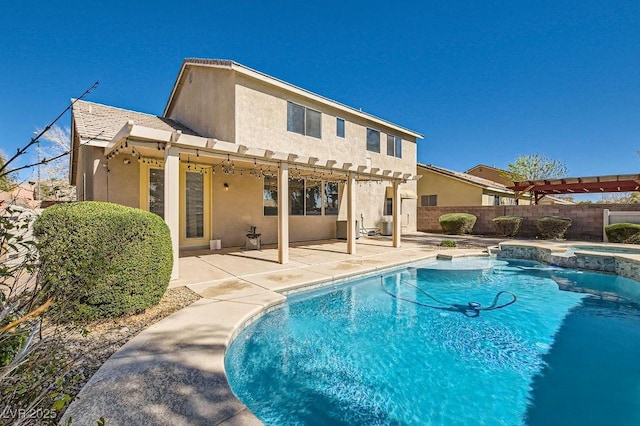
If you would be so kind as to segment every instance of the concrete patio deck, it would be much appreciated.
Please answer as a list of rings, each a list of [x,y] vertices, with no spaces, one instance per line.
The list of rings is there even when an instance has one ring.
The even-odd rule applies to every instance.
[[[238,249],[187,251],[181,253],[180,262],[181,279],[171,282],[170,287],[187,286],[203,298],[148,328],[127,343],[104,364],[85,386],[65,414],[65,419],[72,416],[74,425],[92,425],[103,416],[109,425],[249,425],[261,423],[235,396],[228,385],[224,368],[224,358],[227,347],[242,329],[265,313],[284,303],[286,294],[319,285],[335,284],[352,276],[374,273],[409,263],[435,258],[440,253],[449,256],[481,255],[482,249],[468,250],[434,249],[432,245],[450,236],[422,234],[403,236],[402,248],[392,248],[390,238],[360,238],[357,245],[357,255],[346,255],[346,242],[335,240],[291,244],[289,264],[277,264],[277,248],[264,245],[261,251],[243,251]],[[495,245],[498,240],[468,237],[474,239],[463,243],[484,246]]]

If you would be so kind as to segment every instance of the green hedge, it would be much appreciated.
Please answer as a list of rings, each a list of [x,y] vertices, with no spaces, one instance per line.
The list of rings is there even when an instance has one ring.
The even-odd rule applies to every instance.
[[[471,232],[476,222],[477,218],[475,215],[464,213],[448,213],[450,214],[445,214],[439,217],[439,222],[445,234],[455,234],[459,235]]]
[[[497,232],[504,236],[508,237],[512,237],[516,235],[520,229],[523,222],[523,217],[517,216],[500,216],[492,219],[493,224]]]
[[[37,238],[41,264],[42,281],[55,295],[57,308],[64,309],[68,320],[80,319],[87,320],[138,313],[158,303],[168,286],[171,274],[173,258],[169,229],[160,217],[152,213],[112,203],[90,201],[58,205],[45,209],[34,225],[34,234]]]
[[[640,224],[624,223],[619,223],[615,224],[612,224],[605,227],[605,232],[609,241],[613,243],[619,243],[640,244]]]
[[[566,217],[552,216],[543,216],[535,219],[535,224],[542,238],[547,239],[560,239],[564,238],[566,232],[572,223],[571,219]]]

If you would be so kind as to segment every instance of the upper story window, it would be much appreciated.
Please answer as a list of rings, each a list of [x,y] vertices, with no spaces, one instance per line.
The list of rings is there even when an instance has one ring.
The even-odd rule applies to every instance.
[[[387,135],[387,155],[392,156],[399,158],[402,158],[402,138],[390,135]]]
[[[337,127],[336,136],[339,137],[344,138],[345,136],[345,123],[344,119],[340,118],[336,118],[336,129]]]
[[[317,111],[301,106],[291,102],[288,102],[287,107],[287,130],[293,132],[318,138],[321,138],[321,113]]]
[[[367,128],[367,150],[380,153],[380,132],[369,128]]]

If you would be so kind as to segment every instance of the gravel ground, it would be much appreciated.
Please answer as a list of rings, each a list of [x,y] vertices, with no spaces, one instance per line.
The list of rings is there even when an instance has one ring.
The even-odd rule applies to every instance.
[[[68,340],[67,345],[70,354],[82,353],[82,356],[75,359],[71,374],[75,377],[71,388],[66,389],[69,395],[74,398],[85,384],[109,357],[129,340],[148,327],[175,312],[191,304],[202,297],[185,287],[169,288],[158,304],[141,314],[93,323],[86,327],[87,334],[76,333],[66,336]]]

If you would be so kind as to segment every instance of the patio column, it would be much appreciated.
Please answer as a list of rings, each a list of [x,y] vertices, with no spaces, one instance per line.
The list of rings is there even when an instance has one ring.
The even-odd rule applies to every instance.
[[[401,199],[399,181],[395,180],[393,182],[393,203],[392,207],[393,223],[393,247],[397,248],[401,246],[401,218],[400,213]]]
[[[179,169],[179,150],[178,148],[167,145],[165,150],[164,175],[164,219],[170,231],[173,255],[173,264],[171,276],[171,280],[179,278],[179,184],[180,180]]]
[[[358,232],[355,221],[355,177],[353,173],[349,173],[347,179],[346,185],[347,207],[347,254],[356,254],[356,237]]]
[[[281,264],[286,264],[289,260],[289,236],[288,189],[288,163],[281,163],[278,172],[277,186],[278,224],[278,262]]]

